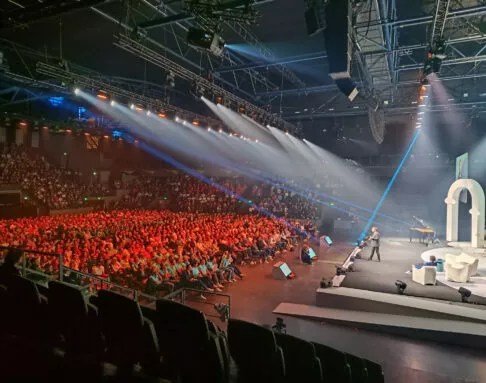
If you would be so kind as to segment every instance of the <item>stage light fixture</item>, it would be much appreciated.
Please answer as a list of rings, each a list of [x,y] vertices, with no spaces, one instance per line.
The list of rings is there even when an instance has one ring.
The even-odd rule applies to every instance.
[[[221,133],[224,131],[221,129],[219,129],[218,132]]]
[[[219,95],[216,99],[216,103],[218,104],[222,104],[223,100],[224,99],[220,96]]]
[[[79,95],[80,91],[80,89],[79,88],[75,88],[74,90],[74,94],[77,95]]]
[[[166,113],[165,112],[161,112],[157,114],[158,116],[158,117],[162,118],[166,118]]]
[[[113,99],[110,103],[111,106],[115,106],[116,104],[116,103]]]
[[[96,96],[97,98],[102,100],[105,101],[109,99],[109,97],[107,93],[103,91],[99,91]]]
[[[133,104],[131,104],[130,107],[131,110],[134,110],[135,109],[135,105]]]
[[[468,300],[472,293],[471,292],[471,291],[463,287],[460,287],[458,291],[460,293],[461,297],[461,301],[464,303],[469,303]]]
[[[135,106],[135,110],[139,112],[142,112],[143,110],[143,108],[139,106]]]
[[[150,116],[152,114],[150,113],[152,112],[148,111],[146,112],[147,116]]]
[[[209,128],[208,126],[207,131],[210,132],[211,130],[210,126]]]
[[[199,121],[197,120],[193,120],[192,123],[192,125],[197,126],[199,126]]]
[[[397,294],[402,295],[404,295],[404,291],[406,290],[407,286],[408,285],[404,282],[400,280],[397,280],[395,283],[396,288],[397,290]]]
[[[260,141],[257,139],[256,138],[255,143],[258,143]]]
[[[178,116],[175,117],[175,122],[180,122],[180,120]]]

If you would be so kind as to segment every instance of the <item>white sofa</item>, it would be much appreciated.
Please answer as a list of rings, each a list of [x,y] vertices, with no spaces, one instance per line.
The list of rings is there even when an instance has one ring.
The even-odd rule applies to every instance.
[[[423,285],[435,285],[436,283],[436,267],[434,266],[422,266],[418,268],[414,265],[412,265],[412,280]]]
[[[476,258],[464,252],[458,255],[446,254],[446,263],[463,263],[469,266],[469,274],[468,276],[470,277],[478,274],[478,270],[477,272],[479,260]]]
[[[469,265],[465,263],[457,263],[449,261],[446,261],[445,266],[445,275],[446,279],[450,281],[464,283],[468,281],[469,277]]]

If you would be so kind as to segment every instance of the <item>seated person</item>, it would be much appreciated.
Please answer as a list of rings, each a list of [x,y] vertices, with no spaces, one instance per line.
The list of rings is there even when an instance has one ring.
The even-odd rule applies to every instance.
[[[437,265],[437,261],[435,256],[431,255],[429,258],[429,261],[421,263],[416,264],[415,266],[418,268],[422,267],[423,266],[432,266],[436,267]],[[411,268],[410,270],[406,271],[406,274],[411,274],[412,272]]]

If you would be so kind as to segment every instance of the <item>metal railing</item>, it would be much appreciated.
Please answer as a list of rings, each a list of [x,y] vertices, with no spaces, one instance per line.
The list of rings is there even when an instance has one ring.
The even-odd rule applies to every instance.
[[[82,291],[88,295],[96,295],[99,290],[108,290],[113,291],[137,301],[141,305],[149,307],[153,307],[155,303],[158,299],[167,299],[174,300],[203,312],[208,317],[220,318],[224,323],[222,317],[229,318],[231,311],[231,295],[215,292],[210,292],[187,287],[183,287],[172,292],[164,296],[158,297],[144,293],[136,289],[113,283],[110,279],[87,273],[63,266],[63,258],[62,254],[51,253],[12,247],[0,246],[0,253],[5,253],[10,249],[15,249],[23,252],[21,262],[18,266],[21,275],[38,283],[47,282],[51,280],[59,280],[79,287]],[[56,273],[51,274],[41,271],[31,269],[27,267],[27,258],[30,254],[57,257],[59,258],[59,268]],[[197,299],[193,299],[193,296],[199,296],[203,294],[208,297],[207,300]],[[216,305],[220,305],[224,311],[224,315],[216,310]],[[4,262],[3,255],[0,259],[0,264]],[[206,309],[211,306],[211,311]]]

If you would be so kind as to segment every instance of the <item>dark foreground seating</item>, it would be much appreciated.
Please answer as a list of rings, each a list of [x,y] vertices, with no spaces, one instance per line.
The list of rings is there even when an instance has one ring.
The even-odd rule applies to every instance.
[[[138,303],[130,298],[105,290],[101,290],[98,294],[97,302],[101,329],[104,335],[107,348],[107,361],[111,362],[120,367],[120,374],[131,374],[135,364],[140,363],[145,370],[151,374],[157,374],[160,367],[160,356],[158,348],[158,342],[153,324],[148,319],[144,318]]]
[[[316,343],[313,342],[317,356],[321,361],[323,376],[329,381],[335,383],[352,383],[351,369],[348,363],[347,364],[346,354],[333,348]]]
[[[311,343],[291,335],[275,333],[278,346],[282,348],[284,356],[285,362],[286,375],[283,381],[289,383],[297,382],[306,383],[322,383],[322,374],[321,363],[319,359],[316,355],[314,345]]]
[[[98,313],[96,307],[88,303],[83,292],[78,287],[55,281],[49,281],[48,298],[49,326],[51,335],[54,345],[59,345],[66,350],[67,355],[76,359],[81,358],[85,359],[89,358],[95,361],[101,361],[104,350],[104,345],[98,319]]]
[[[228,325],[228,339],[230,352],[238,368],[238,381],[244,383],[244,382],[253,383],[263,382],[267,383],[284,381],[285,375],[285,367],[284,358],[282,350],[277,344],[274,333],[270,330],[252,323],[234,319],[230,319]]]
[[[227,382],[229,371],[229,355],[226,355],[225,337],[218,332],[211,331],[204,315],[199,311],[173,301],[162,299],[156,303],[157,317],[155,324],[159,338],[164,341],[160,348],[164,359],[171,368],[171,378],[176,376],[183,382],[206,382],[222,383]]]

